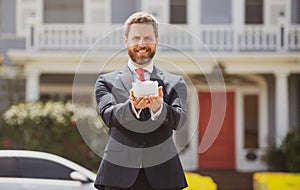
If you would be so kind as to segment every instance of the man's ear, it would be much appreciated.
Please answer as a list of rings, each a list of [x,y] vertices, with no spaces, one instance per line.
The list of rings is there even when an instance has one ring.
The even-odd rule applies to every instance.
[[[128,39],[125,35],[124,38],[124,43],[127,48],[128,46],[127,41],[128,43]]]
[[[156,43],[158,43],[160,38],[159,37],[158,35],[156,38]]]

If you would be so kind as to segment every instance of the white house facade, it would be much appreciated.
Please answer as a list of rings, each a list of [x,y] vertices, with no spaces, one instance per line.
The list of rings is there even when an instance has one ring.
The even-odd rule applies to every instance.
[[[189,119],[186,131],[175,137],[178,144],[183,143],[189,139],[188,144],[180,154],[185,170],[210,169],[230,169],[244,171],[254,171],[268,169],[261,159],[266,148],[273,144],[280,145],[289,128],[300,126],[300,0],[142,0],[13,0],[14,4],[10,6],[14,11],[15,24],[9,32],[15,38],[24,40],[24,47],[7,49],[6,53],[12,63],[22,69],[26,82],[26,101],[53,99],[71,99],[75,74],[89,47],[98,40],[102,43],[81,69],[79,74],[88,81],[80,84],[82,101],[94,103],[92,91],[95,83],[89,83],[101,72],[111,71],[127,63],[126,53],[121,53],[101,70],[98,63],[104,62],[117,51],[125,48],[122,39],[122,31],[118,29],[129,15],[138,11],[144,11],[152,13],[160,23],[171,24],[180,28],[165,27],[160,31],[162,44],[158,56],[170,62],[173,66],[161,64],[164,69],[177,73],[184,73],[189,82],[188,113]],[[210,148],[204,152],[199,152],[199,148],[212,115],[212,96],[219,93],[220,89],[210,87],[206,77],[214,72],[217,63],[224,67],[222,72],[226,89],[226,107],[219,134]],[[193,63],[176,50],[184,52],[192,57],[194,61],[201,65],[201,70],[197,69]],[[8,25],[3,17],[3,6],[0,6],[1,23]],[[0,0],[1,4],[5,4],[9,0]],[[0,35],[8,35],[2,31]],[[174,48],[166,48],[164,44]],[[196,123],[196,131],[192,126]],[[199,44],[201,40],[205,45]]]

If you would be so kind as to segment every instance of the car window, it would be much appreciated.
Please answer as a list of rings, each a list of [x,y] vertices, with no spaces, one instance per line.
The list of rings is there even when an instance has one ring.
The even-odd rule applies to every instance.
[[[19,158],[19,166],[22,177],[29,178],[53,179],[66,180],[71,180],[70,175],[70,174],[73,170],[61,164],[55,162],[42,159],[32,158]]]
[[[0,177],[19,177],[18,170],[17,159],[13,157],[1,157],[0,160]]]

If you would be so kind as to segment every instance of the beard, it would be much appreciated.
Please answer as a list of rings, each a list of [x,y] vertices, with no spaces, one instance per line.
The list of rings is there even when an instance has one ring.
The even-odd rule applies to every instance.
[[[153,49],[152,49],[149,47],[144,47],[142,48],[128,48],[128,54],[133,62],[137,63],[139,65],[143,65],[149,63],[153,58],[155,54],[156,50],[155,48]],[[138,55],[138,52],[141,50],[146,51],[145,55]]]

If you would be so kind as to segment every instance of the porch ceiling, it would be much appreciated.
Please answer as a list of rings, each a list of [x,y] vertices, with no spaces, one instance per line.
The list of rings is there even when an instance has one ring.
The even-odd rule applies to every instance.
[[[300,56],[299,52],[286,52],[282,53],[262,52],[243,52],[206,54],[163,52],[158,52],[156,56],[156,62],[166,62],[161,64],[156,64],[161,68],[176,73],[180,71],[189,74],[196,74],[211,73],[217,62],[221,62],[225,67],[228,74],[233,74],[274,73],[279,72],[296,73],[300,73]],[[128,55],[124,52],[115,56],[115,52],[98,53],[96,52],[88,55],[88,57],[84,57],[87,52],[44,51],[12,50],[8,50],[8,55],[15,65],[24,65],[25,67],[32,66],[38,69],[44,70],[46,64],[48,70],[57,67],[64,71],[64,66],[74,68],[75,72],[77,67],[82,61],[89,66],[84,69],[86,73],[94,73],[99,70],[99,63],[111,62],[103,69],[106,71],[114,70],[123,66],[127,61]],[[170,63],[176,67],[170,66]],[[200,64],[195,64],[195,62]]]

